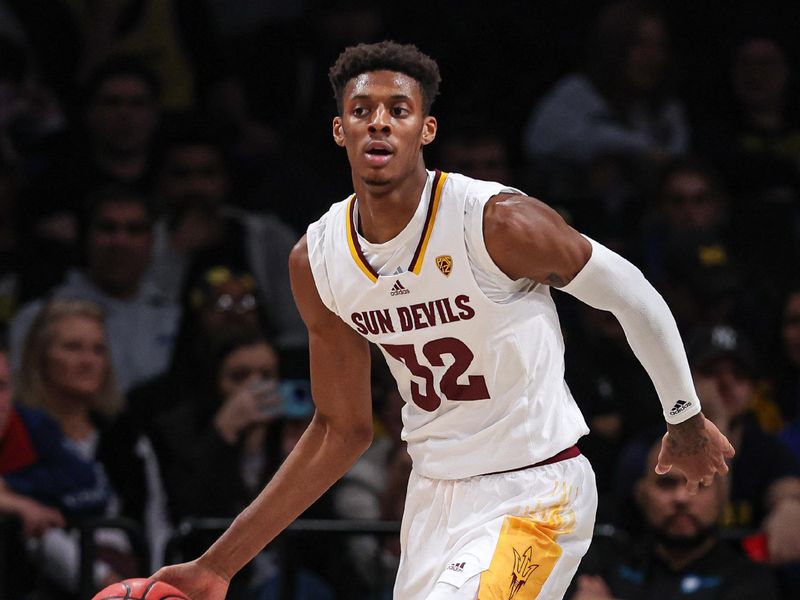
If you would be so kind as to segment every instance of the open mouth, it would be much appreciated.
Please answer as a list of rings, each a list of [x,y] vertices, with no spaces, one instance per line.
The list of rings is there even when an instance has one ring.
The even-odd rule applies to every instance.
[[[383,145],[375,145],[373,146],[368,146],[365,152],[367,159],[369,163],[376,166],[386,164],[393,154],[392,150],[388,147]]]

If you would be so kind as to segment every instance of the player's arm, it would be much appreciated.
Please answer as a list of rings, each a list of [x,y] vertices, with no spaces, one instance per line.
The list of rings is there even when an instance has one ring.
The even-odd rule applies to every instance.
[[[202,557],[192,563],[162,569],[155,576],[176,586],[193,598],[222,598],[219,589],[266,545],[303,512],[344,474],[371,443],[373,433],[370,388],[370,357],[368,343],[323,305],[311,273],[306,242],[304,237],[291,252],[290,269],[292,289],[299,311],[308,328],[312,391],[316,411],[310,425],[272,480]],[[204,581],[196,588],[198,578]]]
[[[668,427],[657,469],[665,473],[673,464],[686,473],[690,490],[694,491],[701,482],[709,482],[715,472],[727,473],[725,458],[733,455],[733,448],[713,424],[703,417],[678,329],[672,314],[661,296],[634,265],[609,249],[583,236],[572,228],[552,209],[538,200],[520,195],[501,194],[488,201],[484,215],[484,239],[489,254],[500,269],[512,279],[526,278],[559,288],[595,308],[612,312],[620,322],[630,345],[652,380],[662,404]]]

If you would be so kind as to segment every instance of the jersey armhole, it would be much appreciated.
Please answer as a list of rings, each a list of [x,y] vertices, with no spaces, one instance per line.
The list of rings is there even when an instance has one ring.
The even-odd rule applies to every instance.
[[[324,242],[326,218],[324,218],[308,226],[306,239],[309,262],[313,278],[320,298],[325,306],[332,312],[338,316],[339,314],[337,309],[335,299],[329,281],[328,273],[325,261]]]
[[[504,193],[515,194],[524,194],[515,188],[505,187],[500,187],[484,198],[478,198],[471,201],[468,196],[465,208],[465,235],[467,243],[468,255],[476,268],[510,285],[519,281],[511,278],[498,267],[490,255],[485,243],[483,223],[486,206],[490,198],[496,195]]]

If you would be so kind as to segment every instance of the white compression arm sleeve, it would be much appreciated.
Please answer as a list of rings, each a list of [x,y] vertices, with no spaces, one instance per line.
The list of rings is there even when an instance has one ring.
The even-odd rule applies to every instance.
[[[665,301],[635,266],[625,259],[597,242],[588,238],[592,246],[592,254],[588,262],[570,283],[559,289],[595,308],[610,311],[619,321],[634,353],[651,378],[661,403],[666,422],[677,424],[700,412],[700,403],[695,391],[685,351],[675,320]]]

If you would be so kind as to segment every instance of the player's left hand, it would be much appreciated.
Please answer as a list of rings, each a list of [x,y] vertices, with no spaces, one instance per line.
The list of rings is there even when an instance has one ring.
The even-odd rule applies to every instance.
[[[680,470],[686,475],[688,492],[692,494],[697,493],[700,485],[710,485],[716,472],[722,475],[727,474],[729,469],[725,461],[733,457],[735,453],[733,446],[712,422],[700,413],[679,424],[668,424],[668,432],[664,435],[655,471],[659,474],[665,474],[674,467]]]

